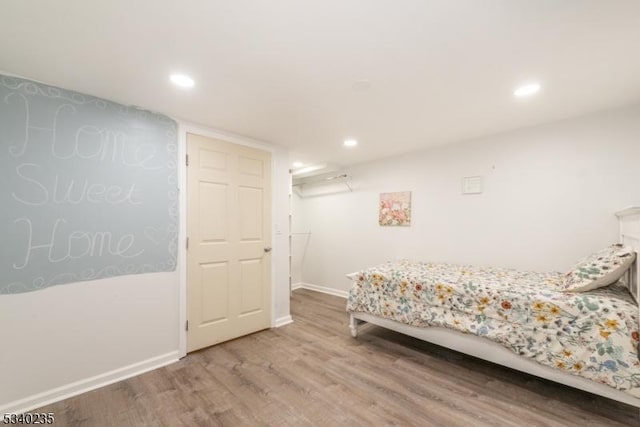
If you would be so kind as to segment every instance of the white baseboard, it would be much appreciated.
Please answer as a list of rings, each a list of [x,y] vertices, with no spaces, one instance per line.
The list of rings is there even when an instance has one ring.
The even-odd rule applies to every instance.
[[[275,321],[274,327],[277,328],[290,324],[294,322],[292,317],[291,315],[287,315],[277,319]]]
[[[340,297],[346,299],[348,296],[348,292],[346,291],[312,284],[308,283],[300,282],[292,285],[292,290],[302,289],[306,289],[331,295]]]
[[[78,381],[53,389],[11,402],[0,407],[0,413],[22,413],[87,392],[156,369],[178,361],[180,357],[180,351],[175,351],[120,368],[92,377]]]

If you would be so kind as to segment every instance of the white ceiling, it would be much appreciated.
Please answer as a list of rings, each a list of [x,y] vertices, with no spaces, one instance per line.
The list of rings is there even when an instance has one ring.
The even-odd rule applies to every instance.
[[[134,104],[182,119],[291,148],[291,160],[353,164],[435,145],[469,139],[634,103],[640,101],[640,0],[295,0],[57,0],[0,0],[0,70],[127,104]],[[542,91],[532,99],[516,99],[511,95],[516,85],[532,80],[541,81]],[[174,72],[189,73],[197,82],[189,91],[172,86],[167,77]],[[361,145],[354,149],[343,149],[342,140],[355,137]]]

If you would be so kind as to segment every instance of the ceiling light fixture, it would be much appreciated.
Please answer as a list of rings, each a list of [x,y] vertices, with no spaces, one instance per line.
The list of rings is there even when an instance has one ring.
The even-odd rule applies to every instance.
[[[171,83],[172,82],[177,85],[184,88],[189,88],[193,87],[195,83],[193,79],[190,77],[186,75],[180,74],[174,74],[170,76]]]
[[[302,162],[298,161],[294,161],[292,165],[294,169],[295,168],[300,168],[304,166],[304,164]]]
[[[513,92],[514,96],[519,97],[524,97],[532,95],[536,93],[540,90],[541,86],[539,83],[530,83],[532,84],[527,84],[519,87]]]
[[[358,145],[358,142],[354,139],[348,139],[344,141],[343,145],[346,147],[354,147]]]

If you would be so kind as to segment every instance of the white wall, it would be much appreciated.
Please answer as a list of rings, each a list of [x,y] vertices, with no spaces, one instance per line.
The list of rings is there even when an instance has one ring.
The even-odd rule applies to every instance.
[[[293,230],[303,228],[311,234],[302,270],[302,282],[347,291],[350,285],[343,275],[386,261],[399,258],[499,266],[538,271],[565,271],[577,259],[616,240],[618,228],[614,212],[628,206],[640,204],[640,106],[636,106],[448,146],[352,167],[354,192],[294,200]],[[379,192],[412,191],[412,223],[410,227],[380,227],[377,222]],[[461,195],[461,177],[476,175],[484,176],[484,193],[477,195]],[[358,149],[367,149],[365,140]]]
[[[289,196],[291,181],[291,176],[289,172],[290,164],[289,154],[287,150],[274,148],[272,154],[274,159],[273,182],[273,199],[274,237],[272,241],[273,250],[272,254],[273,260],[273,295],[274,303],[272,317],[272,326],[281,326],[293,322],[290,312],[290,270],[289,257],[290,253],[289,240],[290,229],[289,224],[290,202]]]
[[[305,222],[306,216],[301,212],[302,205],[301,200],[294,190],[292,193],[291,205],[292,223],[291,230],[292,234],[291,239],[291,279],[293,284],[303,282],[304,273],[303,269],[306,264],[306,255],[308,251],[308,247],[310,243],[311,235]]]
[[[186,353],[186,333],[184,329],[186,314],[186,251],[180,250],[178,270],[174,272],[127,276],[57,286],[34,292],[0,296],[0,413],[27,410],[176,361]],[[288,205],[289,181],[289,159],[287,150],[253,140],[182,122],[180,126],[180,156],[185,154],[186,131],[190,131],[268,150],[272,152],[273,236],[272,269],[273,291],[272,325],[281,325],[291,321],[289,312]],[[186,209],[185,192],[181,190],[180,229],[180,248],[184,242],[186,226]],[[180,189],[186,188],[186,173],[182,166]]]

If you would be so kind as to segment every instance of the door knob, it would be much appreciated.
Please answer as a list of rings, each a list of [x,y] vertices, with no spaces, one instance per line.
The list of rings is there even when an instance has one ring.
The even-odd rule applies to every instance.
[[[268,253],[272,251],[272,248],[270,247],[265,247],[264,250],[265,253]]]

